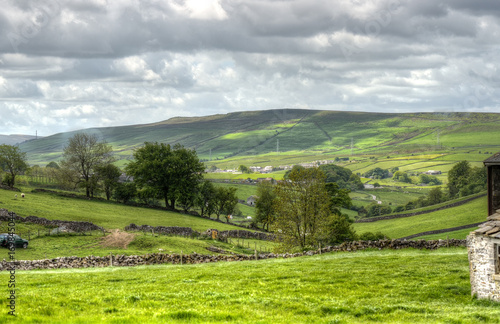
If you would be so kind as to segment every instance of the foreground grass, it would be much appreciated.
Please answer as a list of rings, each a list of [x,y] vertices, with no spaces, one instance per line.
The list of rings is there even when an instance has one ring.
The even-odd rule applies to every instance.
[[[21,321],[27,323],[91,323],[96,322],[119,323],[164,322],[219,323],[226,322],[249,323],[288,323],[293,322],[312,323],[363,323],[372,322],[395,323],[497,323],[500,316],[500,309],[496,303],[476,300],[470,297],[470,289],[466,248],[453,248],[434,251],[403,250],[397,251],[368,251],[352,253],[325,254],[320,256],[262,261],[175,266],[171,265],[68,270],[18,271],[16,292],[17,298],[16,309],[18,316],[14,319],[7,315],[7,298],[1,298],[0,322]],[[7,272],[1,272],[0,282],[8,282]],[[6,284],[1,292],[8,297]]]

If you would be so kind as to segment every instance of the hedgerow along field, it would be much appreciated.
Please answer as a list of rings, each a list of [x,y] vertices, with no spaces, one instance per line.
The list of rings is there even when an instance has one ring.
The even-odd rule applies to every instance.
[[[1,322],[52,323],[166,323],[337,323],[498,323],[500,311],[497,303],[471,298],[466,248],[450,248],[432,251],[407,249],[395,251],[360,251],[353,253],[332,253],[300,258],[190,265],[170,265],[61,270],[18,271],[16,318],[9,317],[6,311],[0,313]],[[1,309],[7,309],[7,298],[1,298]],[[7,272],[1,272],[0,281],[7,282]]]

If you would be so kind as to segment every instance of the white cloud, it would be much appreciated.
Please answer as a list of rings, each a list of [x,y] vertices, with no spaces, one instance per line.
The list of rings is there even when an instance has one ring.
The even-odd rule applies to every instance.
[[[234,111],[291,107],[406,112],[437,110],[476,111],[499,111],[500,94],[498,90],[500,53],[500,6],[492,0],[473,3],[465,0],[441,1],[376,0],[372,1],[344,0],[335,2],[300,0],[277,1],[267,0],[128,0],[108,2],[103,0],[34,3],[6,0],[0,14],[0,97],[1,133],[20,133],[39,127],[45,134],[87,127],[154,122],[180,115],[191,116]],[[12,44],[13,34],[17,43],[17,47]]]

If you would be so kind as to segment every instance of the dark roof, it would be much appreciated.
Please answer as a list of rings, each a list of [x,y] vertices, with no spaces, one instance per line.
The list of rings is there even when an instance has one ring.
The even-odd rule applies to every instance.
[[[473,231],[473,233],[477,234],[481,234],[494,238],[500,238],[500,209],[498,210],[497,210],[495,214],[488,216],[487,220],[488,221],[482,224],[481,224],[477,230]]]
[[[482,162],[486,165],[491,164],[496,164],[500,165],[500,152],[497,153]]]

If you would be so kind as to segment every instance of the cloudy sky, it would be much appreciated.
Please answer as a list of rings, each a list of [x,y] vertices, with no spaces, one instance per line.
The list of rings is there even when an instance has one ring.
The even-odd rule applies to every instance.
[[[500,112],[499,74],[500,54],[500,2],[493,0],[410,1],[404,0],[67,0],[28,1],[24,0],[3,0],[0,15],[0,134],[33,134],[46,135],[83,128],[156,122],[176,116],[197,116],[236,111],[287,108],[397,112],[438,111]]]

